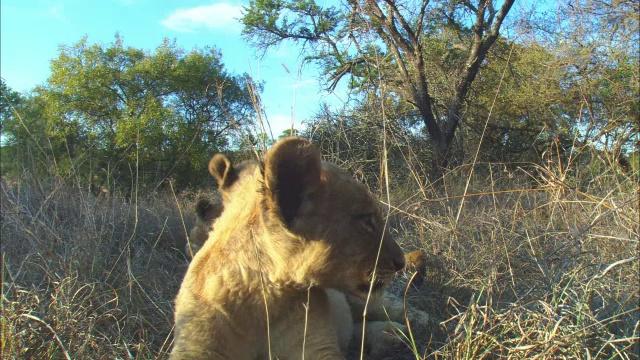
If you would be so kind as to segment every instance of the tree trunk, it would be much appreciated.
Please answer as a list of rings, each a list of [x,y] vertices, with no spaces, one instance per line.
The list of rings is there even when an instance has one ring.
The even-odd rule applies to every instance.
[[[476,21],[472,29],[474,34],[472,43],[465,67],[459,75],[460,77],[455,89],[455,93],[449,104],[445,124],[439,125],[432,109],[433,103],[429,95],[427,78],[424,72],[424,60],[419,42],[414,43],[417,52],[412,59],[416,68],[419,69],[417,78],[413,81],[408,81],[409,85],[417,84],[411,94],[415,103],[419,110],[428,133],[433,145],[434,155],[431,165],[429,177],[431,181],[441,185],[444,173],[450,164],[451,153],[450,148],[461,119],[464,102],[471,86],[477,75],[481,65],[487,54],[489,49],[498,38],[501,24],[515,0],[506,0],[500,10],[496,12],[489,0],[479,2],[478,9],[474,8],[476,15]],[[489,12],[488,22],[484,17],[487,11]]]
[[[436,185],[439,186],[443,185],[443,177],[449,165],[449,144],[444,141],[433,145],[434,151],[433,157],[431,161],[431,166],[429,176],[429,180]]]

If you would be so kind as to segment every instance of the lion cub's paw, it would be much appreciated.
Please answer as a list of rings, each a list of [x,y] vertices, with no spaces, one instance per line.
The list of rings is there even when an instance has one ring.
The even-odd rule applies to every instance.
[[[407,333],[407,327],[400,323],[389,321],[367,321],[364,331],[365,346],[367,358],[376,360],[396,358],[398,354],[407,351],[407,345],[402,341]],[[363,329],[361,324],[355,325],[355,339],[359,345],[362,340],[362,333]]]

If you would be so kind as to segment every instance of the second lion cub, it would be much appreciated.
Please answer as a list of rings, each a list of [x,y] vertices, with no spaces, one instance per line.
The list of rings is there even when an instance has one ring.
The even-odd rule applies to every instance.
[[[354,296],[365,297],[370,289],[380,292],[396,272],[404,267],[404,254],[387,231],[377,203],[364,187],[334,165],[323,162],[318,151],[308,141],[298,138],[288,138],[277,143],[268,153],[263,166],[253,165],[241,178],[227,179],[233,182],[225,199],[225,210],[216,222],[208,240],[194,258],[185,276],[176,300],[175,337],[172,359],[265,359],[270,357],[282,359],[324,359],[343,359],[331,313],[331,305],[326,290],[332,288]],[[221,181],[234,176],[230,161],[222,155],[216,155],[211,163],[211,170]]]

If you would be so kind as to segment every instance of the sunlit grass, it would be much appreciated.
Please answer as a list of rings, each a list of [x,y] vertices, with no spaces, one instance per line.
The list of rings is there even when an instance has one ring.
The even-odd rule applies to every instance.
[[[411,324],[412,333],[402,335],[413,350],[407,350],[407,358],[475,359],[480,358],[638,358],[638,228],[637,185],[630,180],[598,179],[598,186],[586,192],[555,183],[524,184],[525,174],[516,174],[508,181],[494,174],[493,181],[472,179],[460,216],[456,222],[464,181],[455,182],[455,170],[448,181],[447,196],[433,201],[398,202],[420,191],[399,188],[390,196],[392,216],[390,227],[405,250],[423,249],[427,258],[427,276],[424,285],[406,292],[406,303],[427,312],[434,321],[427,327]],[[2,183],[2,351],[4,358],[133,358],[146,359],[164,357],[170,348],[173,323],[173,300],[187,265],[184,255],[185,228],[194,222],[191,209],[198,194],[157,194],[139,197],[136,214],[133,201],[113,194],[96,197],[62,181],[23,179],[5,179]],[[408,279],[400,278],[388,290],[403,298]],[[178,205],[187,218],[183,220]]]

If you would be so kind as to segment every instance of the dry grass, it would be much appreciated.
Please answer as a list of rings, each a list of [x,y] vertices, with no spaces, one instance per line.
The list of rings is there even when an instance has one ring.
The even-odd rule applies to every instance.
[[[638,185],[611,170],[592,181],[589,189],[575,190],[553,169],[540,168],[536,184],[523,173],[492,172],[487,176],[466,175],[464,167],[447,174],[445,190],[397,188],[391,197],[397,213],[392,220],[393,229],[405,250],[423,249],[427,254],[428,276],[421,288],[409,291],[407,302],[428,312],[434,320],[433,328],[421,329],[414,326],[415,358],[441,359],[549,358],[638,359],[639,320]],[[196,194],[161,194],[129,200],[117,196],[97,198],[60,180],[46,186],[36,180],[2,181],[2,358],[148,359],[165,357],[171,343],[173,301],[187,264],[183,252],[186,229],[193,223]],[[391,290],[402,295],[407,279],[399,279]],[[466,176],[473,176],[465,193]]]
[[[417,354],[417,358],[473,359],[487,358],[542,359],[556,358],[613,359],[637,359],[640,352],[639,265],[638,185],[629,177],[617,175],[612,171],[593,180],[590,191],[574,189],[550,169],[539,168],[547,177],[516,183],[527,177],[516,174],[477,176],[465,196],[460,181],[449,178],[448,197],[435,200],[407,203],[397,208],[404,220],[399,221],[406,247],[421,247],[433,258],[430,268],[432,275],[427,277],[437,282],[422,287],[420,295],[410,299],[440,320],[441,341],[426,352]]]
[[[99,198],[84,193],[81,189],[62,185],[47,188],[26,181],[12,184],[2,183],[2,357],[7,359],[20,358],[64,358],[105,359],[124,358],[149,359],[164,354],[169,347],[173,308],[172,303],[187,265],[184,255],[185,229],[177,207],[187,207],[185,223],[191,224],[195,216],[191,208],[195,197],[184,195],[176,202],[171,194],[161,195],[130,201],[121,197]]]

